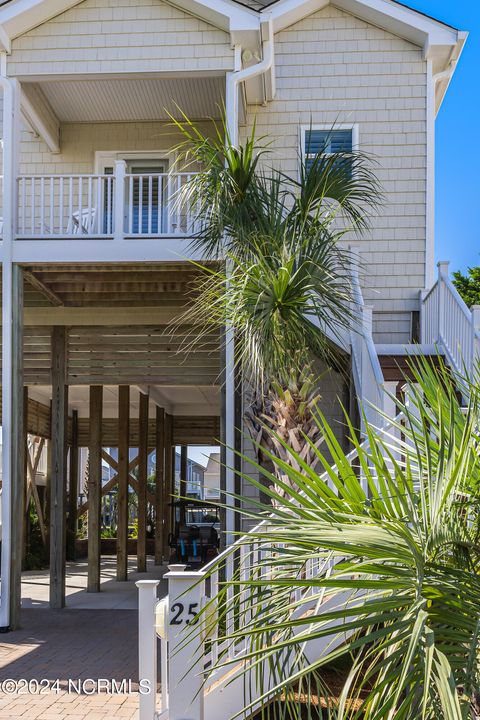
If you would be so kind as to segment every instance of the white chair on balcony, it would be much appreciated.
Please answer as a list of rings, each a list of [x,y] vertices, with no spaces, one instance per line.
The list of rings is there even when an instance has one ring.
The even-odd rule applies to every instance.
[[[67,228],[67,235],[73,235],[94,234],[96,227],[96,208],[85,208],[80,211],[74,212],[69,221]]]

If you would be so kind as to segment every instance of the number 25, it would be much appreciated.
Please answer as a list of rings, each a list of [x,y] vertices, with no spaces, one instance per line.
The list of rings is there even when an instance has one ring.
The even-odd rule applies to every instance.
[[[189,624],[193,624],[196,620],[198,613],[198,603],[190,603],[188,609],[188,616],[186,620],[182,617],[185,610],[185,607],[183,603],[178,602],[173,604],[170,611],[174,614],[170,622],[171,625],[181,625],[182,623]]]

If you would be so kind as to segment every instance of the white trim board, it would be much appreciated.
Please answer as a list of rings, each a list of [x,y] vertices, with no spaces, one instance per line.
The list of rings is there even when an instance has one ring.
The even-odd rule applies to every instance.
[[[101,150],[95,151],[94,158],[94,174],[103,174],[103,167],[107,164],[115,165],[115,161],[124,160],[127,162],[135,160],[144,161],[157,161],[165,164],[167,168],[165,172],[171,167],[175,160],[175,153],[170,153],[164,150],[150,151],[130,151],[113,150],[106,151]]]

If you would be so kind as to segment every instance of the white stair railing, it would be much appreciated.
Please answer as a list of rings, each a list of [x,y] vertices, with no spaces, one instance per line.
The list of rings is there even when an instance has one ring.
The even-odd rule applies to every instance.
[[[358,263],[355,263],[352,268],[352,284],[354,317],[350,333],[350,339],[352,359],[352,372],[357,396],[361,404],[362,411],[367,421],[375,427],[381,428],[384,423],[382,416],[385,400],[384,378],[372,335],[373,325],[373,311],[371,306],[365,305],[359,279]],[[352,252],[358,256],[358,249],[352,249]],[[361,421],[363,430],[364,422],[363,415]]]
[[[422,298],[421,309],[421,340],[423,344],[435,345],[440,353],[444,353],[448,364],[460,373],[465,372],[468,376],[472,373],[476,361],[480,355],[480,306],[474,306],[470,311],[449,278],[449,262],[442,261],[438,263],[438,278],[434,285]]]

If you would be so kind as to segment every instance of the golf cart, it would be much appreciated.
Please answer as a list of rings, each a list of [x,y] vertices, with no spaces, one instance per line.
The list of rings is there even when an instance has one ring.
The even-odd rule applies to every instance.
[[[181,563],[191,566],[200,567],[207,563],[218,554],[220,521],[219,514],[219,507],[206,501],[184,500],[179,500],[172,503],[174,523],[174,529],[169,538],[169,545],[171,550],[170,563]]]

